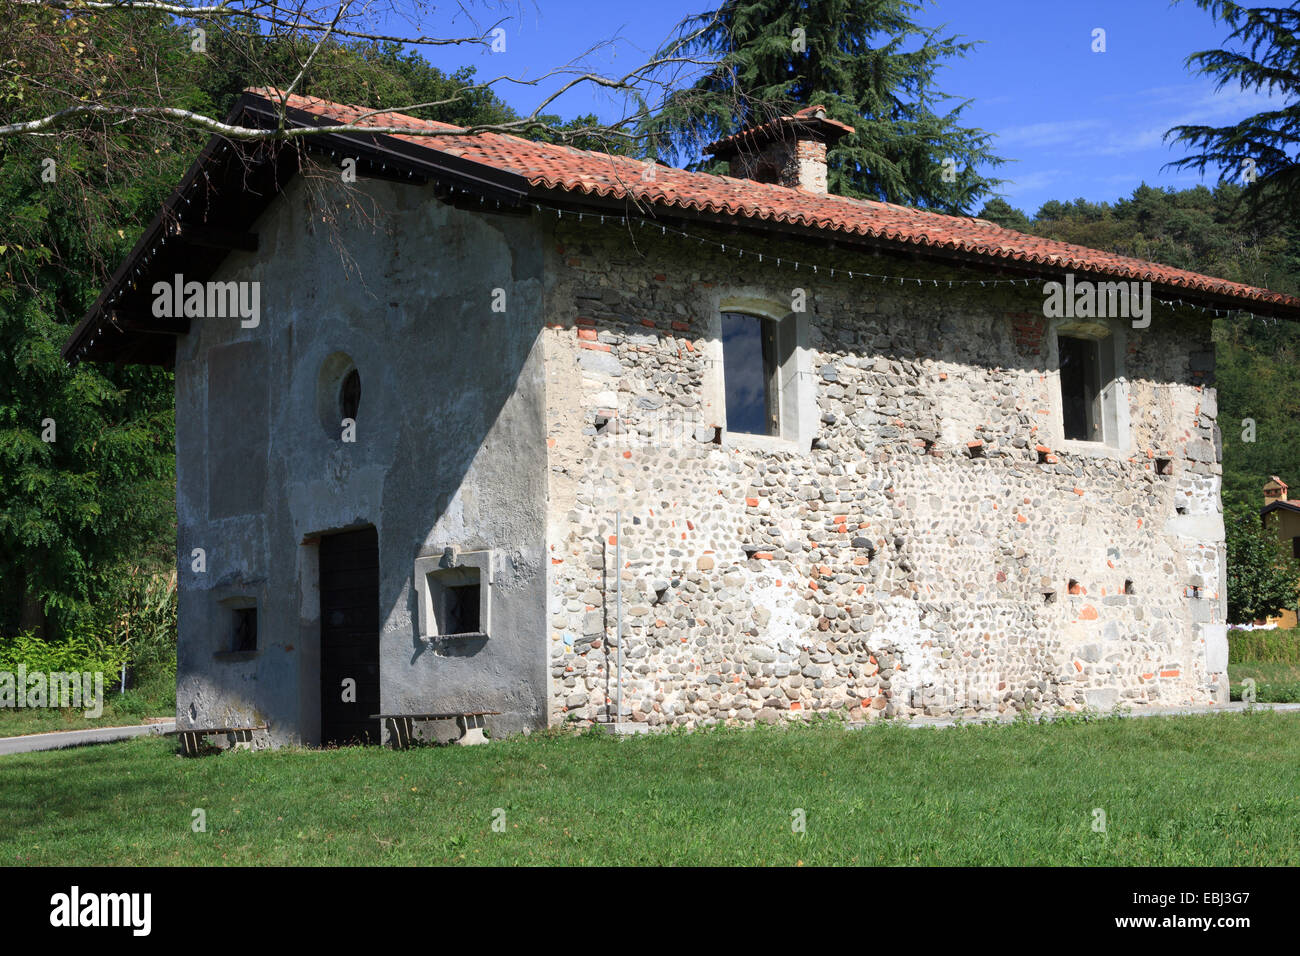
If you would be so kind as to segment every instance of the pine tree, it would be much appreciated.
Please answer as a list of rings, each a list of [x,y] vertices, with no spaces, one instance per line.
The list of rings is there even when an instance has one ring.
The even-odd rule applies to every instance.
[[[1031,224],[1027,215],[1021,210],[1012,206],[1004,199],[1000,197],[995,197],[986,202],[978,214],[979,218],[993,222],[1005,228],[1023,232],[1029,231]]]
[[[680,163],[696,157],[707,143],[805,106],[824,105],[829,117],[854,127],[856,132],[840,141],[829,156],[829,188],[832,193],[936,208],[948,212],[968,211],[999,183],[979,171],[1005,162],[992,153],[990,136],[982,130],[961,127],[958,119],[970,100],[945,111],[940,104],[951,97],[935,89],[935,75],[945,59],[964,56],[975,45],[916,24],[924,0],[808,0],[793,5],[783,0],[726,0],[717,12],[701,14],[684,22],[683,34],[700,33],[686,48],[694,54],[711,57],[716,64],[693,85],[675,93],[642,129],[652,142],[652,152]],[[718,163],[696,162],[692,168],[725,173]]]
[[[1232,29],[1229,40],[1243,48],[1199,51],[1188,58],[1187,65],[1202,74],[1217,77],[1216,90],[1229,86],[1282,96],[1286,101],[1280,108],[1263,111],[1230,126],[1180,125],[1169,130],[1166,136],[1196,152],[1168,165],[1174,168],[1191,168],[1203,173],[1209,168],[1218,168],[1221,182],[1239,182],[1247,187],[1242,197],[1253,220],[1293,218],[1300,212],[1300,5],[1248,7],[1226,0],[1195,0],[1198,6]]]

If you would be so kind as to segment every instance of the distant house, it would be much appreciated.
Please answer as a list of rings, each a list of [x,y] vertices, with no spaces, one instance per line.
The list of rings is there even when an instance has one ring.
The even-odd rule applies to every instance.
[[[1280,542],[1288,542],[1293,556],[1300,561],[1300,501],[1288,500],[1288,485],[1277,476],[1271,476],[1263,488],[1264,505],[1260,512],[1262,522],[1276,529]],[[1280,612],[1277,616],[1268,618],[1264,623],[1288,629],[1297,627],[1297,615],[1295,611],[1287,609]]]
[[[69,360],[160,364],[175,369],[180,591],[178,717],[182,726],[268,726],[259,743],[344,741],[379,731],[373,713],[497,710],[500,731],[619,716],[658,726],[840,715],[978,714],[1227,701],[1224,533],[1211,323],[1205,308],[1300,318],[1300,299],[1005,229],[990,222],[826,194],[826,154],[849,129],[814,107],[737,134],[712,149],[733,164],[725,177],[385,115],[382,120],[443,136],[330,133],[273,149],[212,140],[70,338]],[[338,125],[365,110],[293,96],[288,126]],[[273,91],[248,91],[235,112],[245,122],[277,123]]]

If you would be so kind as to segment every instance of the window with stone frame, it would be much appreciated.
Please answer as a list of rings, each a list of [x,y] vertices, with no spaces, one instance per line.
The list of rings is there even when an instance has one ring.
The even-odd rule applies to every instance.
[[[1101,440],[1101,424],[1097,400],[1100,393],[1098,343],[1091,339],[1062,335],[1058,339],[1060,379],[1064,436],[1067,440]]]
[[[492,551],[458,551],[447,547],[442,554],[426,555],[417,558],[415,564],[419,635],[422,640],[457,640],[469,637],[486,638],[490,632],[492,569]]]

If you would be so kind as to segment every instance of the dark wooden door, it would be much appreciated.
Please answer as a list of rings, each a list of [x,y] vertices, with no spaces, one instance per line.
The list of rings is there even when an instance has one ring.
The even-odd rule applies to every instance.
[[[369,716],[379,713],[379,568],[377,531],[373,528],[324,536],[320,543],[321,661],[322,744],[328,745],[378,741],[379,722]],[[355,701],[344,699],[346,679],[355,680]]]

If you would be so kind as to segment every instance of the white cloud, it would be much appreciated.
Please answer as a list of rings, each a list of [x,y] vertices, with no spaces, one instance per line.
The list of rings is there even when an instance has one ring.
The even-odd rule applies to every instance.
[[[999,132],[998,137],[998,146],[1014,145],[1030,147],[1042,147],[1076,142],[1083,133],[1106,126],[1107,120],[1099,119],[1074,119],[1046,122],[1015,127]]]

